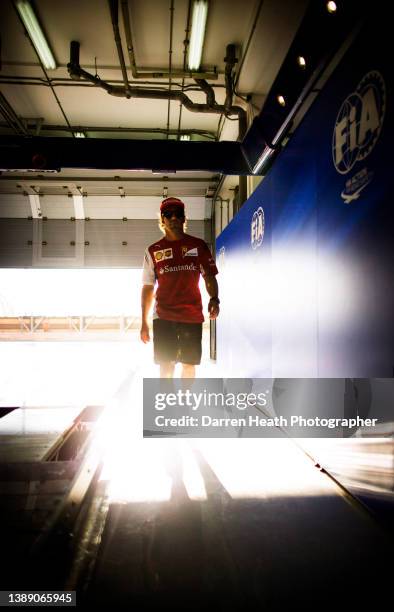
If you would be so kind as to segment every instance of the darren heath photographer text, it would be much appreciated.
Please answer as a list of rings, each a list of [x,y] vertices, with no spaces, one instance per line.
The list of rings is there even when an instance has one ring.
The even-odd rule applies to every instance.
[[[338,427],[343,427],[347,428],[376,426],[378,419],[364,419],[359,417],[350,419],[342,418],[326,418],[316,417],[306,418],[299,415],[292,415],[289,419],[282,416],[278,417],[266,418],[250,415],[246,418],[242,417],[230,417],[216,418],[208,415],[194,416],[166,417],[162,415],[155,416],[155,426],[160,427],[261,427],[321,427],[331,429]]]
[[[352,418],[327,418],[315,416],[311,417],[305,417],[301,415],[293,415],[288,418],[282,416],[268,417],[262,417],[258,415],[249,415],[245,418],[236,416],[219,418],[206,414],[190,416],[185,414],[178,416],[167,416],[160,414],[155,417],[155,426],[160,427],[261,427],[267,428],[276,427],[318,427],[332,429],[340,427],[351,429],[355,427],[375,427],[378,420],[358,417]],[[204,391],[199,393],[195,393],[188,390],[179,390],[175,393],[156,393],[155,398],[155,407],[156,411],[162,411],[169,407],[189,408],[193,411],[201,410],[206,412],[213,408],[235,408],[242,411],[252,407],[263,407],[267,405],[267,397],[268,391],[256,394],[250,393],[215,393]]]

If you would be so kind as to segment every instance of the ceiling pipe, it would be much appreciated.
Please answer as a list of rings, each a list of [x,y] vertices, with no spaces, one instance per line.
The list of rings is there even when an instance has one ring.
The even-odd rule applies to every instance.
[[[223,60],[226,62],[225,71],[225,75],[226,97],[223,109],[225,115],[231,114],[233,94],[233,78],[232,74],[234,66],[237,62],[235,51],[236,51],[235,45],[229,44],[226,48],[226,56]],[[195,79],[196,82],[207,95],[207,105],[213,110],[216,104],[214,90],[204,79]],[[247,180],[246,176],[239,176],[239,209],[247,199]],[[244,114],[239,114],[239,136],[238,140],[242,141],[246,133],[247,127],[247,120],[246,113],[244,110]],[[216,192],[215,197],[220,199],[220,197]]]
[[[123,53],[121,39],[119,31],[118,18],[118,0],[109,0],[109,5],[114,36],[123,77],[124,84],[127,98],[132,97],[128,94],[130,87],[128,80],[127,72]]]
[[[206,80],[198,78],[198,80],[196,77],[195,81],[204,92],[206,95],[207,103],[208,107],[212,109],[216,106],[215,93],[213,89],[208,83]]]
[[[79,54],[80,44],[76,41],[70,42],[70,61],[67,66],[68,71],[72,79],[79,80],[81,77],[97,86],[102,88],[110,94],[119,97],[132,97],[146,99],[152,99],[177,100],[181,102],[186,109],[192,112],[201,112],[221,114],[224,113],[237,115],[239,120],[239,131],[238,140],[242,140],[246,132],[247,122],[246,112],[241,106],[231,106],[227,112],[224,105],[218,105],[210,106],[206,104],[193,103],[183,92],[175,91],[158,91],[154,89],[131,87],[112,86],[100,79],[97,75],[93,75],[81,68],[79,64]]]
[[[223,59],[226,63],[225,72],[225,78],[226,96],[224,106],[224,115],[233,114],[230,109],[235,108],[242,108],[240,107],[232,107],[233,91],[233,81],[232,74],[234,66],[238,61],[235,55],[235,45],[229,44],[226,48],[226,57]],[[213,110],[216,106],[215,93],[213,87],[208,84],[206,80],[200,78],[196,78],[195,81],[207,95],[207,105]],[[243,139],[246,132],[247,125],[246,120],[246,111],[245,116],[241,121],[240,115],[240,130]]]
[[[128,0],[121,0],[121,5],[125,32],[130,65],[133,79],[152,78],[164,78],[169,76],[169,72],[165,70],[161,70],[146,72],[139,72],[136,64],[132,37],[130,23]],[[171,73],[173,78],[207,78],[211,80],[218,80],[218,74],[215,69],[214,71],[205,73],[182,70],[183,71],[172,71]]]
[[[191,4],[192,0],[188,0],[188,7],[186,23],[185,34],[185,38],[183,42],[183,71],[186,71],[187,59],[187,55],[189,43],[190,23],[191,8]],[[180,132],[182,116],[182,111],[183,107],[181,103],[179,106],[178,129],[178,138],[180,138]],[[183,76],[181,86],[181,91],[184,91],[185,82],[185,78]]]
[[[173,43],[173,32],[174,10],[174,0],[171,0],[170,7],[170,34],[169,57],[169,84],[168,91],[171,91],[172,79],[172,65]],[[169,136],[168,131],[170,128],[170,116],[171,100],[169,97],[167,108],[167,140]]]
[[[132,75],[134,80],[141,77],[138,73],[137,66],[135,61],[135,57],[132,39],[130,23],[128,7],[128,0],[122,0],[121,4],[124,26],[126,37],[127,46],[130,64]]]
[[[39,77],[15,76],[9,75],[7,76],[0,76],[0,84],[17,84],[23,86],[67,87],[90,87],[90,84],[86,83],[80,83],[70,82],[70,78],[65,78],[59,77],[50,79],[49,82],[45,79]],[[153,85],[155,89],[167,89],[170,83],[161,81],[157,83],[150,81],[141,81],[141,85]],[[184,91],[198,91],[197,87],[193,84],[184,86]],[[219,88],[224,89],[225,85],[217,82],[214,86],[215,89]],[[123,80],[111,79],[107,82],[115,84],[120,83]],[[182,90],[182,84],[172,81],[172,86],[175,86]]]
[[[233,94],[233,79],[232,75],[233,69],[238,60],[235,55],[235,44],[229,44],[226,48],[226,56],[223,60],[226,62],[225,69],[225,79],[226,93],[226,97],[224,105],[227,113],[232,106]]]

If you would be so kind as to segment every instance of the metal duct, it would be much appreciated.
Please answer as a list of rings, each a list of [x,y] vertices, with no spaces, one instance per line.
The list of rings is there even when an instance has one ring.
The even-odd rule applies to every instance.
[[[111,95],[130,98],[130,97],[150,99],[178,100],[183,105],[191,112],[201,112],[221,114],[223,113],[237,115],[239,120],[239,131],[238,140],[242,141],[246,131],[247,123],[246,111],[242,107],[236,106],[232,106],[227,110],[224,105],[213,105],[193,103],[183,92],[171,91],[159,91],[147,88],[112,86],[104,81],[81,68],[79,64],[79,55],[80,43],[73,40],[70,44],[70,61],[67,65],[68,71],[72,79],[80,79],[81,77],[97,86],[102,88]],[[211,89],[207,82],[204,87]]]
[[[118,20],[118,0],[109,0],[109,5],[114,36],[115,41],[122,72],[123,79],[126,91],[126,98],[129,90],[129,85],[124,57],[122,47],[121,39],[119,31]]]
[[[225,63],[226,61],[225,72],[226,98],[225,101],[224,106],[227,112],[231,108],[232,104],[233,94],[233,85],[232,74],[233,68],[237,61],[235,54],[235,45],[229,44],[226,48],[226,56],[224,59]]]

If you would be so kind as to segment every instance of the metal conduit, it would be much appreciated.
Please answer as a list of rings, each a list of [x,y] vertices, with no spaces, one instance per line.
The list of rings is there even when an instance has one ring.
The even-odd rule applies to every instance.
[[[199,85],[206,95],[207,102],[207,106],[211,109],[215,107],[216,104],[215,95],[213,88],[209,85],[207,81],[203,79],[197,79],[196,77],[195,82]]]
[[[176,91],[165,91],[163,92],[148,88],[128,87],[130,88],[110,85],[96,76],[82,69],[79,64],[79,55],[80,43],[73,40],[70,44],[70,61],[67,65],[68,71],[72,79],[79,80],[81,77],[97,86],[102,88],[111,95],[130,98],[130,97],[150,99],[179,100],[190,112],[201,112],[222,114],[223,113],[237,115],[239,122],[239,133],[238,140],[242,140],[246,132],[247,124],[246,112],[242,107],[236,106],[232,106],[226,111],[224,105],[213,104],[213,105],[194,103],[182,92]],[[205,89],[212,89],[206,82]],[[212,101],[210,96],[210,102]]]
[[[184,47],[183,54],[183,71],[186,71],[187,58],[187,54],[189,43],[190,22],[191,8],[191,0],[188,0],[188,9],[186,23],[185,34],[185,38],[183,42]],[[179,107],[178,130],[178,137],[179,137],[181,125],[182,115],[182,104],[180,104]],[[184,92],[185,86],[185,79],[183,76],[181,87],[181,91]]]
[[[235,55],[235,45],[229,44],[226,48],[226,56],[223,60],[226,62],[225,71],[225,75],[226,97],[224,105],[227,112],[231,108],[232,104],[233,94],[233,81],[232,74],[233,68],[237,62]]]
[[[118,0],[109,0],[109,5],[114,36],[121,68],[124,84],[126,92],[126,97],[128,97],[127,93],[129,90],[129,85],[124,57],[122,47],[121,39],[119,31],[118,18]]]
[[[170,36],[169,59],[169,84],[168,91],[171,92],[172,80],[172,64],[173,42],[173,30],[174,8],[174,0],[171,0],[170,7]],[[169,136],[170,122],[170,108],[171,100],[169,97],[168,101],[167,118],[167,140]]]

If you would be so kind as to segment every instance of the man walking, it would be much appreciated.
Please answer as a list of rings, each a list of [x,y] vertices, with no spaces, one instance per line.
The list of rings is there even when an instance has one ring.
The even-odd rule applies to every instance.
[[[218,285],[215,277],[218,271],[207,244],[201,239],[185,234],[185,205],[180,199],[171,197],[162,201],[160,208],[160,227],[165,235],[162,239],[149,246],[145,252],[143,271],[143,284],[141,300],[142,312],[141,340],[145,343],[150,341],[148,317],[154,296],[154,286],[157,281],[153,319],[154,362],[160,365],[160,376],[172,379],[176,362],[182,363],[182,378],[195,378],[195,366],[200,363],[201,357],[202,324],[204,320],[201,297],[198,285],[200,274],[202,274],[210,299],[208,307],[210,319],[216,319],[219,313]]]

